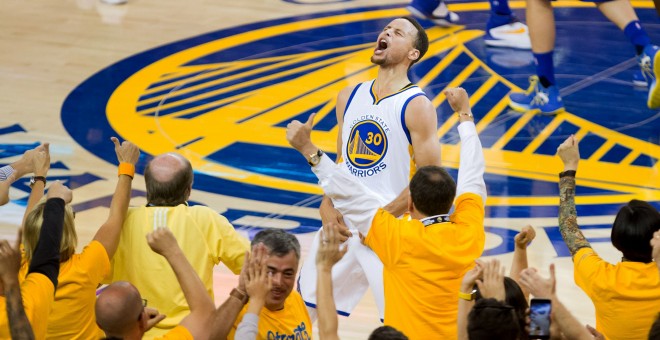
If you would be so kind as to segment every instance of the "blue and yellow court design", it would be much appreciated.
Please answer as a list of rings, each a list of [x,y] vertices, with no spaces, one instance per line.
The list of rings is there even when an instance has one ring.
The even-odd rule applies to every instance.
[[[369,62],[378,32],[393,18],[407,14],[403,4],[320,13],[245,25],[193,37],[137,54],[99,71],[74,89],[63,104],[62,120],[69,134],[86,149],[111,163],[116,158],[104,143],[113,134],[136,143],[148,156],[177,151],[190,159],[196,171],[195,188],[210,193],[295,206],[318,206],[321,192],[306,162],[285,140],[285,125],[293,119],[305,120],[313,112],[318,112],[312,138],[324,151],[336,151],[335,99],[341,88],[374,78],[378,69]],[[632,86],[632,74],[636,67],[633,48],[619,30],[610,23],[588,2],[558,1],[557,26],[556,72],[568,112],[555,116],[513,113],[507,109],[507,93],[525,86],[534,69],[531,52],[485,47],[482,40],[488,13],[488,2],[451,4],[451,8],[460,14],[464,26],[438,28],[425,21],[431,45],[425,58],[411,69],[410,79],[423,89],[437,110],[443,163],[456,176],[459,151],[456,116],[452,113],[442,92],[445,87],[462,86],[468,91],[486,156],[489,218],[519,218],[556,217],[558,200],[557,175],[562,169],[554,154],[557,146],[571,133],[581,139],[581,164],[578,173],[578,212],[580,216],[613,215],[621,204],[635,198],[651,201],[656,207],[660,207],[660,113],[646,108],[646,91]],[[354,128],[354,152],[348,160],[358,168],[376,162],[387,146],[386,140],[366,146],[358,142],[378,134],[378,123]],[[651,1],[632,1],[654,41],[660,43],[658,20]],[[488,230],[506,241],[485,253],[494,254],[511,251],[513,230],[492,226]],[[545,228],[559,256],[568,256],[556,227]],[[301,218],[295,232],[308,232],[319,228],[320,220]],[[226,212],[231,221],[247,215],[264,216],[268,214],[247,210]],[[585,223],[584,228],[608,228],[609,225]],[[511,2],[512,8],[523,8],[524,2]]]

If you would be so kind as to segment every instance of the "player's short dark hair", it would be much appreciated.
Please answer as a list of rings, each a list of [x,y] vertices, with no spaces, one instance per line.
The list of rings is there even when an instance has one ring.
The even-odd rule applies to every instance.
[[[404,16],[399,19],[404,19],[410,22],[417,29],[417,33],[416,38],[414,42],[414,46],[420,53],[419,57],[411,62],[410,67],[418,61],[421,60],[428,50],[429,46],[429,40],[424,28],[421,25],[416,19],[410,16]]]
[[[445,169],[437,166],[425,166],[419,168],[411,180],[409,187],[412,201],[416,209],[420,212],[428,216],[432,216],[447,213],[453,204],[456,192],[456,185],[453,179]]]
[[[300,260],[300,243],[294,235],[285,231],[278,229],[265,229],[256,234],[251,243],[252,246],[262,243],[269,250],[269,254],[280,257],[285,256],[292,251],[294,251],[296,258]]]
[[[502,302],[492,298],[482,299],[477,301],[468,316],[468,339],[491,340],[518,340],[522,332],[518,318],[513,307],[509,306]]]
[[[390,326],[382,326],[375,329],[369,336],[368,340],[408,340],[408,337],[404,334],[396,329]]]
[[[660,229],[660,213],[652,206],[648,203],[644,201],[633,199],[619,210],[614,221],[611,233],[611,239],[612,243],[618,250],[622,252],[625,258],[630,261],[641,262],[648,263],[652,261],[652,248],[650,244],[654,232]]]

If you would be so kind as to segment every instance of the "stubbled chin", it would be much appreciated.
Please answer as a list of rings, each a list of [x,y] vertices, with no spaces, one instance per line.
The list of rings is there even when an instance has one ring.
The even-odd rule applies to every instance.
[[[374,55],[376,54],[372,55],[371,59],[370,59],[373,64],[380,65],[384,64],[385,60],[385,58],[383,58],[379,55]]]

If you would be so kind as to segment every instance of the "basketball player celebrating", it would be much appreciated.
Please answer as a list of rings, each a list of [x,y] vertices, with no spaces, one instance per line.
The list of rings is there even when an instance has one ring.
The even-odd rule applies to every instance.
[[[401,17],[390,22],[379,35],[370,61],[379,66],[376,79],[343,89],[338,95],[336,109],[338,125],[337,162],[346,166],[349,172],[380,196],[384,209],[396,216],[406,213],[409,191],[407,187],[409,180],[417,167],[429,165],[440,165],[440,145],[437,136],[437,116],[434,107],[420,88],[411,83],[407,75],[408,69],[423,57],[428,48],[428,37],[419,23],[413,17]],[[325,196],[319,212],[324,225],[330,222],[339,223],[342,235],[349,241],[348,252],[334,267],[332,273],[335,300],[338,314],[348,316],[370,286],[382,320],[384,316],[383,265],[377,256],[368,248],[361,244],[355,226],[345,223],[341,213],[334,208],[330,199]],[[311,319],[316,319],[316,275],[315,258],[320,237],[318,232],[308,256],[301,270],[299,288],[308,308]],[[310,165],[320,160],[321,152],[310,156]]]

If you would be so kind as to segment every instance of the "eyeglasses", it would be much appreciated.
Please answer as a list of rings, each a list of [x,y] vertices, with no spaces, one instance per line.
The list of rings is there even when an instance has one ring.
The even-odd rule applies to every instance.
[[[138,321],[141,321],[144,309],[147,305],[147,299],[142,299],[142,304],[143,308],[140,312],[137,318]]]

